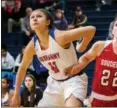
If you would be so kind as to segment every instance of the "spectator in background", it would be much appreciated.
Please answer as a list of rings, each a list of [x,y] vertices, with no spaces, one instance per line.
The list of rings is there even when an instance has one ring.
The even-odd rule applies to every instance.
[[[16,57],[15,64],[15,68],[14,70],[16,73],[21,63],[23,56],[25,48],[26,47],[22,47],[21,53],[17,55],[19,56]],[[29,65],[28,70],[26,70],[30,73],[34,72],[35,71],[33,65],[32,61]]]
[[[32,12],[32,8],[28,7],[27,9],[26,7],[25,13],[26,11],[26,15],[21,22],[21,30],[25,33],[24,42],[25,46],[31,39],[31,38],[34,34],[35,33],[31,30],[30,23],[30,16]]]
[[[114,19],[115,20],[111,22],[109,28],[108,38],[111,39],[113,39],[113,35],[112,32],[114,21],[116,21],[117,19],[117,14],[116,14]]]
[[[51,0],[38,0],[39,2],[40,8],[45,8],[45,7],[50,5]]]
[[[96,8],[97,6],[96,11],[101,11],[102,1],[103,0],[96,0]]]
[[[2,7],[5,11],[7,14],[11,14],[12,12],[14,1],[12,0],[8,1],[6,0],[2,0],[1,3],[2,3]]]
[[[53,2],[52,6],[50,7],[57,9],[61,9],[65,11],[65,0],[52,0]]]
[[[10,90],[9,87],[10,83],[7,77],[8,76],[4,76],[3,78],[2,76],[1,83],[1,91],[2,89],[1,96],[1,106],[4,107],[9,106],[9,102],[13,94],[13,90]]]
[[[72,24],[71,24],[67,27],[70,29],[75,28],[86,25],[87,21],[87,16],[83,14],[83,12],[81,8],[82,7],[77,7],[75,13],[75,15],[73,19]]]
[[[64,11],[60,9],[57,9],[56,12],[55,20],[54,21],[54,25],[57,29],[62,30],[66,30],[68,26],[68,24],[67,20],[64,15]]]
[[[52,0],[32,0],[33,7],[32,5],[33,9],[43,8],[48,7],[52,5]]]
[[[2,61],[1,65],[2,63],[1,67],[2,71],[12,71],[14,67],[14,62],[15,64],[13,56],[7,51],[7,49],[6,45],[2,44],[1,53],[2,57],[1,55]]]
[[[24,11],[25,9],[22,5],[21,1],[19,0],[15,0],[15,7],[13,8],[11,18],[8,19],[8,31],[9,33],[12,32],[13,26],[15,25],[16,26],[20,26],[21,28],[21,22],[24,20],[21,18],[25,16],[25,12]]]
[[[102,4],[103,5],[111,5],[112,1],[113,0],[96,0],[96,8],[97,6],[96,11],[101,11]]]
[[[65,0],[50,0],[52,1],[52,5],[48,7],[45,8],[50,11],[54,16],[55,14],[55,13],[57,9],[61,9],[61,10],[65,11],[65,3],[66,5]]]
[[[41,93],[40,89],[36,89],[36,81],[34,77],[35,76],[33,76],[30,74],[28,74],[25,79],[24,84],[24,90],[21,96],[21,106],[26,107],[33,107],[37,106],[37,105],[39,101],[42,97],[42,91]]]
[[[1,23],[2,28],[1,26],[2,32],[5,32],[6,34],[7,28],[7,24],[8,26],[7,22],[9,18],[10,18],[12,14],[13,4],[14,4],[14,0],[9,0],[11,1],[6,0],[2,0],[1,3],[1,16],[2,14],[1,19],[1,21],[2,25]]]

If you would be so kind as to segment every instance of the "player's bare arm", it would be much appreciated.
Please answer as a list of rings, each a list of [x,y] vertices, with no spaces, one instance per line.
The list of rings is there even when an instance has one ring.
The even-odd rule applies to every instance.
[[[55,31],[56,37],[57,42],[62,46],[64,46],[72,42],[73,41],[83,38],[83,40],[80,45],[79,50],[82,50],[83,47],[87,47],[87,46],[92,39],[96,31],[96,28],[93,26],[85,26],[87,27],[82,27],[66,31],[59,31],[57,30]]]
[[[20,66],[17,73],[16,78],[16,85],[15,83],[16,86],[14,92],[14,96],[12,97],[16,96],[14,97],[19,97],[20,87],[25,76],[26,72],[27,69],[29,64],[30,64],[30,60],[31,61],[33,56],[35,53],[35,52],[32,40],[31,40],[29,44],[27,46],[24,52],[24,55]],[[20,103],[18,103],[18,101],[17,99],[17,103],[14,104],[17,104],[13,106],[15,106]]]
[[[71,66],[66,69],[65,68],[65,73],[70,75],[70,76],[78,73],[83,69],[92,61],[97,57],[95,56],[99,56],[99,55],[102,51],[104,47],[105,42],[103,41],[99,41],[95,43],[89,51],[84,54],[84,55],[80,57],[78,63],[75,64]]]

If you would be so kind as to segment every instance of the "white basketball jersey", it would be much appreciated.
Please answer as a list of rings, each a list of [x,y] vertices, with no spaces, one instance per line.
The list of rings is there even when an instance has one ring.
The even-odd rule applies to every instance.
[[[49,45],[48,49],[44,50],[41,49],[37,36],[34,37],[34,44],[36,53],[39,60],[49,71],[49,73],[54,79],[59,80],[65,79],[69,76],[65,76],[64,71],[64,69],[72,65],[77,62],[77,56],[72,42],[70,46],[68,49],[66,49],[62,48],[54,39],[55,38],[51,35],[55,35],[54,34],[54,30],[52,30],[53,33],[50,33],[49,38]]]

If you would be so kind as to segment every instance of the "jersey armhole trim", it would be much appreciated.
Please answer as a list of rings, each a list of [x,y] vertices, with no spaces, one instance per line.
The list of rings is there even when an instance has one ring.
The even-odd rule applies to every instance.
[[[50,35],[56,42],[55,37],[55,33],[54,35],[55,29],[56,28],[51,28],[49,32]]]
[[[34,35],[34,48],[36,45],[37,36],[35,35]]]

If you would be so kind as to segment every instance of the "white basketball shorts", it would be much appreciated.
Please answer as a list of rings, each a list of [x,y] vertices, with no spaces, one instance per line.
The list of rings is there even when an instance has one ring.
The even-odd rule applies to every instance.
[[[43,98],[40,101],[38,105],[39,107],[42,106],[40,107],[47,106],[64,106],[64,103],[66,99],[70,97],[70,95],[74,95],[77,98],[83,102],[86,97],[87,93],[88,78],[86,74],[84,73],[81,75],[77,75],[73,77],[70,78],[70,79],[63,81],[58,81],[54,80],[51,76],[48,77],[47,82],[47,88],[45,90],[43,94]]]

